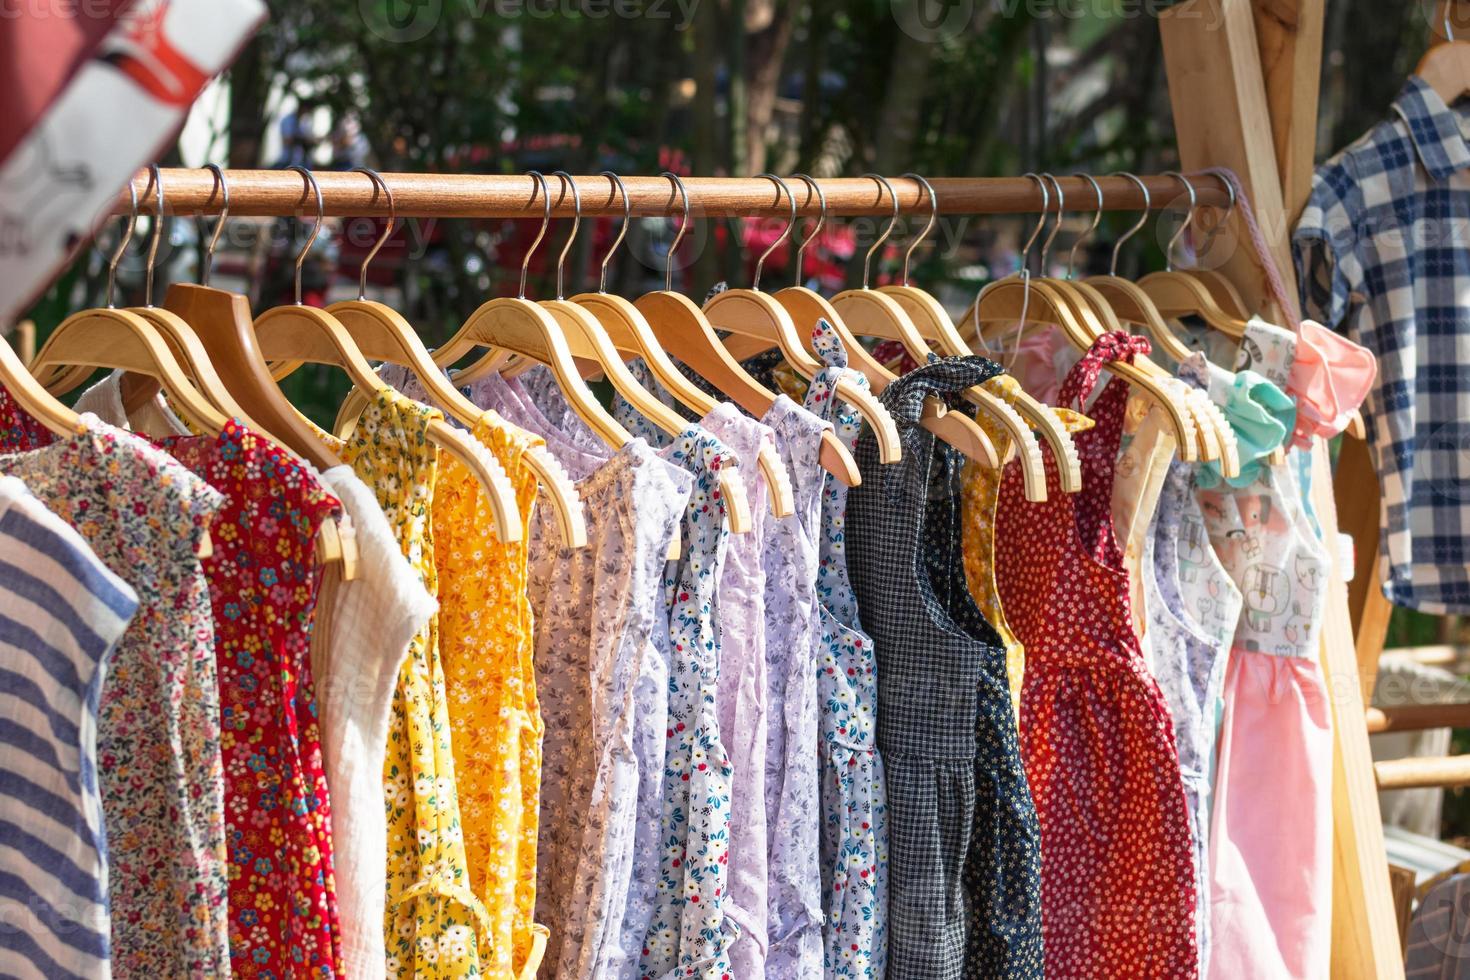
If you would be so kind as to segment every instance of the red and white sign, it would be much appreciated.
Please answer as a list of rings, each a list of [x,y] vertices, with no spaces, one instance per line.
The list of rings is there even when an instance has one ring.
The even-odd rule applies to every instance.
[[[0,52],[16,52],[45,37],[59,40],[75,71],[55,71],[20,95],[17,113],[0,112],[8,128],[0,128],[0,324],[12,319],[47,286],[105,218],[119,190],[140,166],[152,162],[178,131],[189,108],[208,80],[225,67],[266,15],[262,0],[141,0],[130,5],[102,0],[23,0],[9,21],[0,17]],[[75,18],[59,25],[36,19]],[[90,42],[91,55],[82,61],[79,52]],[[60,88],[48,99],[46,85]],[[99,17],[110,29],[97,31]],[[14,90],[0,98],[8,104]]]

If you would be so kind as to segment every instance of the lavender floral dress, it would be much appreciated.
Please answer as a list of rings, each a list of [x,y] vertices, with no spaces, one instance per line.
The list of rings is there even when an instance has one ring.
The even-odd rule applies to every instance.
[[[884,770],[875,739],[877,692],[873,642],[861,629],[856,600],[848,576],[845,542],[846,486],[831,475],[823,474],[817,579],[820,621],[816,660],[820,731],[818,757],[820,776],[820,846],[825,977],[861,980],[883,977],[887,946],[887,809]],[[828,367],[812,378],[803,403],[808,412],[833,423],[837,435],[848,447],[854,446],[862,424],[857,410],[835,399],[835,384],[847,369],[847,355],[831,325],[819,320],[813,332],[815,351]],[[867,379],[856,373],[849,377],[865,388]]]
[[[764,559],[774,535],[782,535],[784,521],[770,518],[765,479],[755,462],[761,448],[774,448],[775,438],[770,428],[745,416],[730,403],[720,403],[701,420],[701,425],[730,448],[740,462],[752,525],[746,533],[731,536],[716,590],[720,638],[719,671],[716,695],[720,731],[732,766],[729,879],[725,912],[740,930],[729,951],[734,976],[772,976],[767,965],[768,847],[768,779],[773,777],[779,787],[780,770],[772,771],[767,754],[767,727],[778,722],[778,714],[772,705],[767,653],[778,654],[783,638],[767,630],[769,584]]]
[[[781,394],[763,418],[772,429],[792,484],[794,513],[773,521],[763,554],[767,575],[765,628],[768,638],[766,802],[770,833],[769,950],[765,975],[772,980],[818,976],[822,969],[822,902],[820,844],[819,714],[817,684],[817,662],[821,630],[817,586],[824,474],[819,463],[820,439],[830,424]]]

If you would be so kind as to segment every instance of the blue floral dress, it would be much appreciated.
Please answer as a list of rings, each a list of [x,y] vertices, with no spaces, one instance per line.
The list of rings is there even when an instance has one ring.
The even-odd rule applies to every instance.
[[[719,637],[713,603],[728,536],[719,481],[720,470],[731,457],[725,446],[701,428],[690,427],[660,453],[695,477],[683,522],[680,560],[667,563],[663,583],[669,614],[670,676],[657,873],[638,974],[647,980],[678,976],[720,979],[730,977],[729,947],[738,931],[722,909],[727,891],[731,767],[720,736],[715,698],[719,656]],[[639,875],[648,869],[635,852],[633,891],[640,889]],[[638,915],[636,895],[630,894],[629,913]]]

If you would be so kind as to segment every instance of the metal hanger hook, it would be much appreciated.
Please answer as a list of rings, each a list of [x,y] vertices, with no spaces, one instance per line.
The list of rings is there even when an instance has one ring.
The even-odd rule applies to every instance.
[[[1083,243],[1094,235],[1100,223],[1103,211],[1104,200],[1100,185],[1091,175],[1079,172],[1076,176],[1088,182],[1094,191],[1097,205],[1092,222],[1086,231],[1076,239],[1069,252],[1067,268],[1067,279],[1074,278],[1075,261],[1077,250]]]
[[[875,180],[888,193],[893,205],[890,220],[882,235],[870,247],[864,257],[863,290],[869,289],[871,260],[875,252],[879,250],[893,232],[899,215],[899,204],[896,194],[889,181],[882,176],[874,173],[865,173],[862,177]]]
[[[794,267],[793,285],[798,286],[802,284],[802,276],[804,252],[809,245],[815,240],[825,223],[827,216],[827,203],[824,193],[815,179],[805,174],[795,174],[796,178],[802,180],[808,187],[810,191],[808,198],[814,194],[819,202],[819,215],[816,224],[811,233],[799,242],[796,248]]]
[[[565,262],[578,233],[581,219],[581,209],[580,194],[570,174],[564,171],[558,170],[553,173],[572,194],[574,205],[574,219],[572,229],[558,257],[556,271],[556,300],[564,300],[563,277]]]
[[[623,221],[618,234],[601,263],[598,292],[606,293],[606,281],[608,265],[626,236],[631,215],[631,204],[622,180],[614,173],[610,171],[602,171],[600,175],[608,178],[617,188],[623,202]]]
[[[1041,213],[1037,224],[1023,246],[1019,259],[1019,270],[1028,270],[1029,253],[1045,225],[1050,206],[1050,197],[1045,183],[1040,176],[1033,172],[1024,174],[1023,177],[1035,181],[1041,193],[1042,201]]]
[[[205,166],[215,175],[215,188],[219,191],[222,201],[220,215],[216,222],[205,251],[204,260],[201,271],[200,284],[207,287],[209,283],[215,249],[229,212],[229,194],[223,169],[217,164],[210,163]],[[214,189],[209,200],[213,199]],[[199,221],[204,220],[201,213]]]
[[[365,174],[373,181],[375,199],[380,189],[386,199],[389,211],[389,217],[386,227],[362,262],[359,277],[359,300],[365,300],[367,273],[369,265],[392,234],[396,223],[396,207],[392,193],[385,180],[375,170],[365,167],[356,167],[352,171]]]
[[[1197,196],[1192,184],[1182,173],[1175,171],[1168,171],[1163,175],[1174,177],[1184,184],[1189,198],[1189,209],[1185,219],[1178,230],[1171,237],[1165,249],[1166,267],[1167,271],[1174,271],[1173,255],[1176,244],[1192,224],[1197,206]]]
[[[752,290],[758,291],[764,263],[771,253],[791,236],[797,220],[797,205],[789,187],[781,178],[771,173],[763,173],[758,176],[772,181],[778,187],[778,203],[781,193],[787,198],[790,206],[789,222],[775,241],[768,248],[764,250],[758,259],[753,278]]]
[[[687,230],[690,223],[690,203],[686,188],[679,176],[671,171],[663,171],[660,176],[669,179],[674,185],[681,197],[683,210],[681,224],[673,242],[666,253],[665,278],[665,291],[672,291],[672,266],[674,255]]]
[[[316,201],[316,218],[305,243],[295,260],[294,287],[295,305],[302,305],[302,271],[305,260],[319,233],[324,217],[324,200],[317,180],[309,169],[300,165],[292,165],[288,169],[298,172],[303,176],[308,193],[314,194]]]
[[[913,172],[902,174],[902,178],[915,181],[924,189],[930,204],[930,211],[928,221],[922,230],[909,244],[904,254],[901,283],[907,287],[909,283],[909,271],[911,258],[914,251],[931,233],[937,221],[937,197],[931,184],[922,176]]]
[[[1137,222],[1114,243],[1109,270],[1109,276],[1116,276],[1118,261],[1121,249],[1125,243],[1140,231],[1147,222],[1151,208],[1151,198],[1146,185],[1141,179],[1131,173],[1119,171],[1109,175],[1124,177],[1137,185],[1143,198],[1143,208]]]
[[[1214,174],[1224,186],[1228,195],[1228,204],[1224,214],[1209,231],[1197,251],[1197,255],[1202,256],[1207,255],[1221,231],[1228,223],[1237,206],[1237,195],[1233,181],[1224,175],[1218,173]]]
[[[164,210],[165,200],[161,180],[161,169],[157,163],[149,165],[150,183],[155,187],[156,205],[147,258],[145,276],[145,307],[152,308],[152,298],[155,261],[164,222]]]
[[[551,205],[547,183],[544,176],[538,171],[533,171],[526,172],[535,182],[544,201],[543,220],[536,237],[526,252],[522,263],[519,283],[518,298],[525,299],[529,264],[534,253],[541,243],[546,234],[551,218]]]
[[[1050,182],[1055,192],[1057,211],[1057,220],[1042,245],[1039,261],[1042,276],[1047,275],[1046,260],[1051,246],[1062,226],[1064,216],[1063,212],[1065,200],[1061,185],[1055,176],[1049,173],[1041,174],[1043,180]]]
[[[130,197],[130,211],[120,241],[109,258],[106,294],[106,305],[109,310],[115,308],[114,295],[116,269],[132,238],[138,217],[138,196],[131,178],[127,185]]]

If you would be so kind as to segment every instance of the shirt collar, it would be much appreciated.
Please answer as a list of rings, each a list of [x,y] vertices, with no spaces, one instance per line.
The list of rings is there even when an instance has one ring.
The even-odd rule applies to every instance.
[[[1410,76],[1393,105],[1393,109],[1405,123],[1422,163],[1429,175],[1439,181],[1470,165],[1470,145],[1461,127],[1460,118],[1431,86],[1418,76]]]

